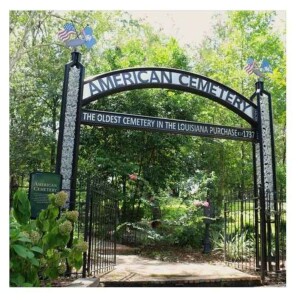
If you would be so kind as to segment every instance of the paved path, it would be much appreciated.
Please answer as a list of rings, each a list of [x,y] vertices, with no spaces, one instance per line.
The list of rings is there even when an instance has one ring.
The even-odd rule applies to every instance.
[[[216,265],[205,263],[176,263],[153,260],[135,255],[117,255],[117,265],[115,269],[107,273],[100,275],[100,286],[255,286],[260,285],[260,277],[249,275],[237,270],[221,264]]]

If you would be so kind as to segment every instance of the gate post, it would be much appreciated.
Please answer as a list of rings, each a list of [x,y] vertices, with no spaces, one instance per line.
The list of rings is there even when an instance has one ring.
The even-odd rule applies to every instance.
[[[80,128],[81,103],[83,91],[83,84],[85,68],[80,62],[81,54],[75,51],[71,55],[72,61],[65,66],[63,90],[62,99],[60,120],[56,162],[56,173],[62,174],[62,190],[65,190],[69,195],[69,209],[74,211],[75,205],[76,188],[77,166],[78,152],[79,148]]]
[[[89,243],[88,244],[88,248],[87,252],[83,253],[83,270],[82,274],[84,279],[85,277],[86,279],[87,271],[89,276],[90,266],[90,262],[91,242],[91,226],[90,228],[91,223],[90,216],[92,212],[92,208],[90,207],[91,203],[91,192],[90,188],[91,188],[90,182],[90,178],[88,178],[87,186],[86,191],[85,211],[84,222],[84,241]]]
[[[258,183],[258,176],[260,179],[260,163],[258,158],[259,156],[259,148],[257,152],[256,146],[260,144],[253,142],[252,147],[253,170],[254,188],[254,209],[253,209],[255,225],[255,251],[256,257],[255,255],[256,270],[259,270],[260,266],[259,264],[260,260],[260,253],[259,249],[260,249],[259,228],[259,201],[260,197],[259,192],[259,188],[258,184],[260,184],[260,180]],[[257,168],[259,168],[259,172],[258,170]]]
[[[268,92],[264,90],[264,85],[262,81],[258,81],[255,85],[256,89],[256,93],[258,110],[258,134],[259,141],[255,146],[256,169],[257,185],[261,192],[259,193],[260,197],[260,206],[261,252],[261,275],[263,280],[267,270],[267,251],[270,252],[270,245],[267,250],[267,228],[269,231],[271,226],[266,226],[267,219],[269,221],[272,208],[275,213],[275,242],[276,270],[279,270],[279,252],[278,235],[279,233],[276,226],[278,217],[277,210],[276,178],[275,159],[275,153],[272,110],[271,96]],[[269,202],[266,211],[266,204],[267,198]],[[268,232],[268,236],[272,233]],[[268,257],[270,263],[270,257]]]

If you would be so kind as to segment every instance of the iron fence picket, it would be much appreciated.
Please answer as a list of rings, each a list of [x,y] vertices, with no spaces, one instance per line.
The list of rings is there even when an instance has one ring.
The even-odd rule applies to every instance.
[[[93,182],[90,187],[92,198],[92,210],[90,222],[91,231],[89,233],[91,240],[92,238],[91,246],[89,250],[90,254],[89,262],[91,266],[89,273],[94,274],[111,269],[115,265],[116,259],[116,242],[114,237],[116,229],[116,217],[117,207],[116,202],[117,200],[115,191],[107,184],[97,182]]]
[[[229,193],[224,199],[224,258],[226,263],[238,269],[256,271],[260,271],[262,277],[275,271],[280,272],[285,271],[285,217],[285,194],[282,190],[276,204],[275,199],[271,193],[265,195],[265,213],[262,214],[259,197],[256,197],[251,191],[240,194]],[[265,230],[265,243],[262,239],[262,230]],[[259,226],[264,219],[265,223]],[[266,256],[262,256],[264,250]]]

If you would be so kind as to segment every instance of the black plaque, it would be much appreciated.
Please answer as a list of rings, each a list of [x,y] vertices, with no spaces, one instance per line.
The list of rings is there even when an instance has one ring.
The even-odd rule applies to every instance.
[[[253,141],[256,139],[256,131],[252,129],[207,124],[203,123],[179,120],[159,118],[146,116],[125,114],[111,112],[88,110],[82,110],[81,117],[81,123],[89,125],[117,127],[141,130],[159,131],[168,133],[189,135],[211,137],[215,138],[230,139]]]

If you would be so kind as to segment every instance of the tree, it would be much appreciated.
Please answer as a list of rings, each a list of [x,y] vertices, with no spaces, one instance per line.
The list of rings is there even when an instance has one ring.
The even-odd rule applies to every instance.
[[[285,46],[279,32],[273,31],[273,23],[276,12],[235,11],[228,13],[228,18],[224,21],[217,19],[213,36],[205,39],[198,53],[198,62],[195,67],[200,73],[223,83],[238,91],[242,94],[250,97],[254,91],[254,77],[249,77],[243,69],[248,58],[252,57],[260,63],[264,57],[271,62],[273,70],[272,74],[267,75],[266,80],[265,87],[272,95],[274,118],[275,135],[276,145],[277,177],[280,185],[285,186],[285,129],[286,125],[285,114],[286,95],[285,84]],[[227,159],[224,166],[227,170],[231,182],[234,182],[235,178],[239,178],[239,186],[245,186],[246,182],[240,181],[251,174],[251,167],[249,164],[252,159],[251,154],[251,145],[242,143],[241,142],[238,153],[232,143],[226,143],[225,149],[228,149],[230,153],[236,153],[235,158]],[[238,124],[239,120],[234,115],[230,116],[226,110],[214,108],[214,114],[219,122],[227,121],[237,125],[246,126],[242,123]],[[240,176],[238,170],[242,170]],[[249,177],[248,182],[252,182]]]
[[[254,57],[258,61],[265,57],[273,63],[273,73],[266,80],[266,87],[273,95],[276,141],[276,151],[280,184],[284,186],[285,170],[285,54],[284,45],[278,33],[272,31],[273,12],[257,12],[249,11],[229,12],[226,20],[216,22],[214,34],[206,39],[193,58],[175,39],[166,37],[160,32],[156,32],[148,25],[142,24],[123,12],[87,12],[81,11],[60,13],[48,11],[12,11],[10,25],[10,152],[11,174],[19,175],[36,170],[53,171],[54,167],[63,76],[63,66],[70,58],[70,50],[57,40],[56,34],[65,22],[73,21],[78,31],[90,23],[98,42],[90,51],[82,47],[82,62],[86,68],[86,77],[112,70],[130,67],[151,66],[161,66],[177,68],[197,72],[221,82],[249,97],[253,92],[254,81],[242,70],[248,57]],[[220,193],[235,187],[249,187],[253,184],[251,144],[247,143],[144,132],[83,126],[81,130],[79,169],[79,178],[86,178],[87,174],[100,174],[105,179],[110,178],[116,184],[121,184],[125,191],[127,186],[127,175],[133,172],[143,176],[157,192],[192,176],[198,170],[214,171],[219,181]],[[213,102],[202,97],[171,90],[154,89],[127,92],[109,96],[89,104],[88,108],[119,112],[195,121],[235,126],[250,127],[247,123],[228,110]]]
[[[70,51],[55,37],[58,31],[66,21],[70,19],[72,14],[63,15],[49,11],[10,11],[10,18],[10,169],[11,175],[21,176],[23,174],[27,175],[31,172],[39,170],[46,171],[55,171],[56,148],[61,100],[64,64],[70,60]],[[88,22],[89,16],[88,12],[83,12],[78,19],[78,26],[84,28]],[[97,21],[99,26],[106,22],[106,14],[95,13],[98,17]]]

